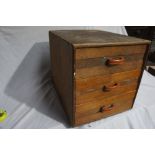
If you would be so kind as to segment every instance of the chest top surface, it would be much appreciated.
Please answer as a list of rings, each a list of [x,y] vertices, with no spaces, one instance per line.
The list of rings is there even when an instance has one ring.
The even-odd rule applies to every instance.
[[[140,38],[131,37],[114,33],[104,31],[96,30],[58,30],[56,31],[50,31],[50,33],[54,33],[53,34],[58,36],[68,42],[72,44],[75,48],[90,47],[111,46],[124,45],[141,44],[149,44],[150,42],[149,40],[139,39]]]

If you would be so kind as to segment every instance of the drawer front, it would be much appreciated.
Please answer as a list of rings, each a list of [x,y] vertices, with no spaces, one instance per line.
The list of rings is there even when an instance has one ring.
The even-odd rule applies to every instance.
[[[108,86],[108,84],[102,87],[101,88],[94,91],[92,91],[88,93],[84,93],[80,95],[76,95],[76,104],[79,105],[88,104],[92,102],[93,101],[99,101],[107,98],[108,97],[112,97],[118,95],[123,94],[127,92],[134,91],[137,89],[138,84],[137,79],[131,79],[129,80],[125,80],[118,83],[110,84],[110,86]]]
[[[82,95],[84,93],[91,92],[95,90],[99,90],[99,89],[101,90],[105,85],[109,85],[111,82],[111,84],[115,83],[119,83],[118,84],[122,81],[130,79],[136,79],[140,76],[141,72],[140,68],[135,70],[122,72],[120,73],[110,74],[105,76],[103,75],[90,77],[88,78],[75,78],[75,85],[76,95],[79,96],[77,95]]]
[[[76,63],[76,71],[75,69],[76,74],[76,78],[87,78],[95,76],[114,74],[117,73],[139,69],[141,68],[143,63],[143,59],[144,55],[140,54],[136,54],[134,55],[122,56],[108,57],[94,58],[81,60],[77,60]]]
[[[131,108],[132,108],[133,102],[135,95],[136,92],[134,91],[135,92],[130,92],[126,94],[121,95],[116,97],[109,98],[104,100],[103,102],[99,100],[96,105],[95,103],[79,106],[77,104],[76,108],[75,119],[75,124],[78,125],[85,123],[91,122],[102,118],[106,117],[122,112]]]
[[[136,91],[129,91],[131,92],[124,93],[116,96],[108,97],[103,99],[99,99],[93,100],[85,104],[79,105],[74,106],[76,107],[75,112],[78,113],[84,114],[91,109],[96,109],[97,107],[97,109],[102,106],[104,105],[108,105],[114,103],[124,101],[126,101],[130,99],[134,99],[135,95],[136,95]]]

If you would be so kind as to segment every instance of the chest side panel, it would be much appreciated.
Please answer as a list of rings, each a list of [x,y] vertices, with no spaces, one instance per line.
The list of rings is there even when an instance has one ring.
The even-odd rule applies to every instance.
[[[51,61],[52,75],[52,79],[57,92],[60,98],[62,104],[66,112],[69,117],[69,119],[72,124],[74,123],[73,107],[74,102],[73,101],[73,49],[72,45],[67,42],[59,37],[50,32],[49,34],[50,44]]]

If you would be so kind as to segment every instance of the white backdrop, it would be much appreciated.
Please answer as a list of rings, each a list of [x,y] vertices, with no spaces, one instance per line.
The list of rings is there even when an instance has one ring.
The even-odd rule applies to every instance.
[[[87,27],[81,26],[83,27],[0,27],[0,108],[6,109],[8,114],[8,118],[2,123],[0,123],[0,128],[69,128],[67,120],[63,110],[60,105],[59,100],[51,82],[50,67],[49,49],[48,40],[48,30],[67,29],[98,29],[127,35],[124,27],[102,27],[104,26],[96,27],[91,26]],[[155,88],[155,78],[148,73],[144,72],[143,79],[136,100],[134,108],[132,110],[82,126],[78,128],[155,128],[155,98],[154,94]]]

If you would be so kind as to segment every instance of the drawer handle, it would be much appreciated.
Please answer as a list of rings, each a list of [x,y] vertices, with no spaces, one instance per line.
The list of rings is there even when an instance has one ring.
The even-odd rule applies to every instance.
[[[110,91],[117,88],[118,87],[118,83],[115,83],[111,86],[105,86],[103,87],[103,91]]]
[[[111,111],[113,109],[114,105],[112,104],[110,105],[106,107],[107,106],[103,106],[100,108],[100,112]]]
[[[118,65],[123,64],[125,60],[124,57],[120,57],[116,58],[109,58],[106,62],[106,64],[111,66],[112,65]]]

